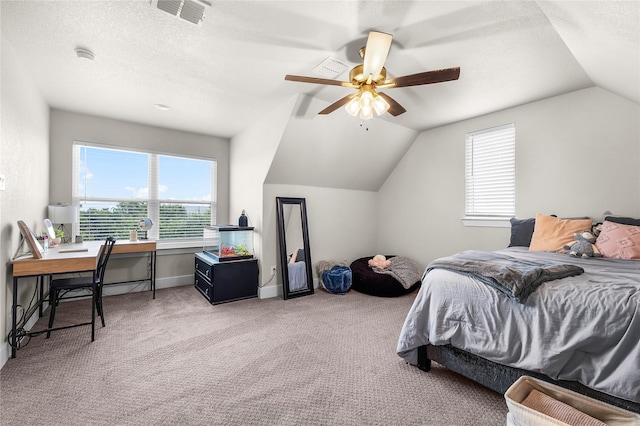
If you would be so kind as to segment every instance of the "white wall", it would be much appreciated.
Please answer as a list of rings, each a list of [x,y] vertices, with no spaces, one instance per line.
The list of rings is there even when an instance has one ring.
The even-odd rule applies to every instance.
[[[377,223],[376,192],[293,185],[267,184],[264,187],[264,211],[263,252],[262,261],[264,265],[263,271],[269,271],[270,265],[276,265],[278,270],[277,275],[262,291],[265,295],[273,296],[282,294],[282,286],[277,231],[276,197],[294,197],[305,198],[309,231],[309,239],[314,282],[318,281],[316,266],[317,262],[323,260],[342,260],[350,262],[360,257],[369,256],[376,253]],[[270,280],[269,273],[264,273],[263,284]]]
[[[327,107],[327,102],[306,96],[300,96],[280,141],[265,182],[271,184],[287,184],[370,191],[377,191],[415,140],[419,132],[394,124],[394,118],[389,115],[365,121],[352,117],[340,109],[328,115],[319,115],[318,112]]]
[[[229,139],[169,129],[78,113],[54,109],[51,112],[50,144],[51,150],[50,161],[51,165],[49,203],[72,203],[72,146],[74,141],[82,141],[143,150],[150,150],[161,153],[202,157],[217,159],[217,223],[227,223],[229,207]],[[159,250],[157,264],[156,287],[160,288],[193,283],[193,253],[201,251],[201,247],[179,251]],[[110,263],[107,281],[114,282],[145,277],[146,263],[139,258],[132,259],[113,259]],[[105,294],[125,292],[148,288],[148,283],[146,287],[133,287],[117,286],[108,290]],[[114,164],[113,173],[125,173],[118,165]]]
[[[364,128],[346,114],[339,114],[330,120],[325,116],[318,116],[317,112],[327,106],[324,102],[300,95],[268,113],[259,121],[233,138],[231,143],[230,220],[235,223],[242,210],[246,209],[252,226],[256,228],[254,235],[255,253],[259,261],[261,287],[259,297],[271,297],[281,294],[280,265],[277,242],[276,197],[301,197],[307,199],[312,260],[316,281],[315,263],[320,260],[351,260],[376,253],[376,224],[375,192],[414,140],[418,132],[380,120],[373,120]],[[272,278],[270,272],[272,264],[278,267],[277,277]]]
[[[423,132],[379,191],[378,204],[378,251],[391,252],[412,258],[424,266],[433,259],[465,249],[498,249],[508,246],[510,232],[509,228],[489,228],[463,227],[461,220],[464,214],[464,133],[512,122],[516,124],[516,217],[534,217],[537,212],[562,216],[588,216],[600,221],[603,211],[609,210],[616,214],[640,217],[640,156],[639,105],[599,88],[589,88]]]
[[[23,220],[35,232],[40,232],[44,229],[42,224],[49,198],[49,108],[29,78],[27,71],[19,61],[12,48],[3,37],[1,42],[0,101],[1,112],[0,130],[0,173],[6,176],[6,190],[0,192],[0,326],[2,334],[0,348],[0,367],[4,364],[10,355],[7,337],[11,327],[12,285],[11,267],[7,265],[18,248],[20,233],[17,226],[17,220]],[[18,293],[18,303],[23,306],[27,306],[34,287],[34,280],[25,279],[21,281]]]
[[[51,175],[50,198],[51,203],[72,203],[72,146],[74,141],[82,141],[135,149],[150,150],[161,153],[181,155],[189,155],[217,159],[218,181],[217,197],[218,201],[217,215],[219,223],[226,223],[228,219],[229,193],[229,139],[225,138],[151,126],[55,109],[51,110]],[[122,172],[116,163],[113,169],[115,174]]]
[[[230,184],[230,206],[229,211],[230,223],[237,225],[242,209],[246,210],[249,220],[249,225],[255,227],[254,234],[254,254],[258,260],[258,264],[260,272],[260,282],[264,283],[269,277],[263,258],[264,254],[264,202],[263,187],[264,181],[270,167],[297,98],[293,97],[290,101],[267,113],[262,119],[232,138],[230,150],[230,165],[231,169]]]

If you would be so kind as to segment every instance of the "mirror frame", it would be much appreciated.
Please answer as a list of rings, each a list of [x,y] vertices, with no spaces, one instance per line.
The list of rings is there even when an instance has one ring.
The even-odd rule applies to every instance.
[[[285,300],[291,298],[314,294],[309,238],[306,206],[306,202],[305,198],[282,197],[276,197],[276,205],[278,224],[278,237],[280,256],[280,260],[283,294]],[[305,256],[304,260],[306,268],[307,288],[294,291],[289,291],[289,282],[288,263],[285,228],[284,217],[284,205],[299,205],[300,207],[302,229],[303,245]]]

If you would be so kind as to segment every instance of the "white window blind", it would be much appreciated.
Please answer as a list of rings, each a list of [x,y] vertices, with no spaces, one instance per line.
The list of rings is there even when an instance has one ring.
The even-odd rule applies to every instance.
[[[215,159],[205,159],[181,157],[150,152],[133,151],[85,143],[75,142],[73,152],[73,203],[80,206],[79,232],[86,241],[101,240],[110,235],[120,239],[128,239],[130,230],[136,230],[144,236],[157,240],[177,240],[203,238],[203,227],[216,223],[216,207],[217,163]],[[150,231],[140,231],[139,220],[146,217],[152,218],[153,226]]]
[[[515,123],[465,134],[466,148],[466,201],[465,214],[467,218],[507,218],[515,216]]]

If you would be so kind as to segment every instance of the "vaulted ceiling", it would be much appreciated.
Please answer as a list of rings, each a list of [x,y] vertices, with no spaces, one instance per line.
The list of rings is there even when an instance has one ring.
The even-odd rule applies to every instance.
[[[361,63],[358,53],[371,29],[394,35],[386,67],[392,77],[447,67],[461,66],[459,81],[390,90],[386,92],[408,110],[398,117],[375,118],[418,131],[587,87],[598,86],[640,104],[640,1],[224,1],[210,0],[203,21],[197,25],[156,8],[157,0],[105,1],[20,1],[4,0],[0,2],[1,31],[51,107],[148,124],[232,138],[274,107],[303,92],[324,106],[348,94],[350,89],[284,81],[285,74],[313,75],[313,68],[329,57],[349,67],[336,79],[348,80],[348,69]],[[79,60],[73,50],[80,46],[96,53],[93,61]],[[154,104],[170,105],[170,111],[155,110]],[[345,111],[338,110],[324,120]]]

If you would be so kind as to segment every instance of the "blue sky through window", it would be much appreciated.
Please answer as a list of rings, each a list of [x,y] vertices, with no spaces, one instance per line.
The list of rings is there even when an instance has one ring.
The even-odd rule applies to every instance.
[[[210,200],[212,195],[211,186],[211,165],[210,161],[175,157],[159,156],[159,192],[160,199],[201,200]]]
[[[80,170],[79,183],[80,195],[90,198],[141,199],[146,199],[148,195],[148,154],[82,146],[80,150]],[[204,160],[165,156],[159,155],[159,198],[165,200],[208,200],[211,196],[211,162]]]

